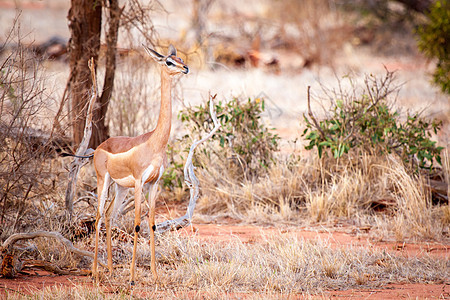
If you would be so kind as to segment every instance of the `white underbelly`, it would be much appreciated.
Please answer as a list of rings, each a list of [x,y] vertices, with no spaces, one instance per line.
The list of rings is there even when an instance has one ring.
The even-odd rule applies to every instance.
[[[164,170],[164,166],[161,166],[159,170],[155,170],[154,166],[153,165],[149,165],[143,172],[141,180],[142,184],[146,184],[145,183],[149,177],[156,177],[157,181],[161,177]],[[123,187],[134,188],[135,186],[135,177],[131,174],[127,176],[122,178],[112,178],[117,184]]]
[[[126,187],[131,188],[135,187],[135,179],[133,175],[130,175],[119,179],[115,178],[112,178],[117,184],[123,187]]]

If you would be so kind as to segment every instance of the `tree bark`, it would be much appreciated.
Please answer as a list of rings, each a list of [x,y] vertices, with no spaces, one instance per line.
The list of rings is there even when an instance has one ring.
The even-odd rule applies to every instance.
[[[69,80],[67,84],[71,99],[71,104],[72,134],[74,146],[77,146],[81,141],[83,137],[88,97],[89,92],[92,86],[92,81],[88,64],[89,59],[93,57],[95,65],[97,65],[100,43],[102,15],[102,1],[94,0],[71,0],[71,7],[68,14],[68,20],[71,36],[68,49],[69,56],[70,72]]]
[[[110,99],[113,91],[116,65],[116,52],[120,20],[123,9],[119,7],[118,0],[110,0],[108,10],[109,15],[108,20],[108,27],[106,39],[105,68],[105,75],[102,93],[98,101],[98,105],[94,112],[94,127],[93,134],[90,145],[91,148],[95,148],[109,137],[109,129],[105,119],[107,112]]]

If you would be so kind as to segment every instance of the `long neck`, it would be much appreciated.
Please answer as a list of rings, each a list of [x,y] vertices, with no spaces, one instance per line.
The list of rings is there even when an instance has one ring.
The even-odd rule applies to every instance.
[[[170,134],[171,126],[172,107],[171,98],[171,78],[169,74],[163,69],[161,71],[161,103],[159,116],[157,124],[153,134],[154,135],[158,136],[158,140],[161,141],[161,145],[165,148],[165,147],[168,142]]]

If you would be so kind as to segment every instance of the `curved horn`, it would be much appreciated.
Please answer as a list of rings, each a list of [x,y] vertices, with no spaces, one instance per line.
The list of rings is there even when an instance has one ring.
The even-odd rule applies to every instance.
[[[175,47],[171,44],[170,45],[168,49],[168,56],[177,56],[177,51]]]
[[[156,50],[151,49],[148,47],[144,45],[142,45],[146,51],[154,60],[158,61],[162,61],[164,57],[164,56],[155,51]]]

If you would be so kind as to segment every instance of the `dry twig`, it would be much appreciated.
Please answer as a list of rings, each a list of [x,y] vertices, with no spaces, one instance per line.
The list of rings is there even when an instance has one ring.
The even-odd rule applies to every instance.
[[[325,139],[326,138],[325,134],[323,130],[317,121],[315,117],[312,112],[310,104],[310,86],[308,86],[307,89],[307,100],[308,110],[308,114],[313,122],[317,130],[319,130],[320,133],[322,137],[323,138]]]
[[[82,140],[76,152],[76,156],[82,156],[86,154],[87,148],[91,137],[92,129],[92,123],[94,103],[98,97],[97,83],[96,81],[94,61],[92,57],[89,63],[89,67],[91,72],[92,80],[92,93],[87,112],[86,121],[84,131],[84,135]],[[69,178],[69,182],[67,188],[65,198],[65,202],[66,208],[69,214],[69,218],[71,219],[73,211],[73,199],[75,192],[76,185],[79,171],[86,161],[87,162],[86,158],[75,157],[73,161],[70,166]]]

